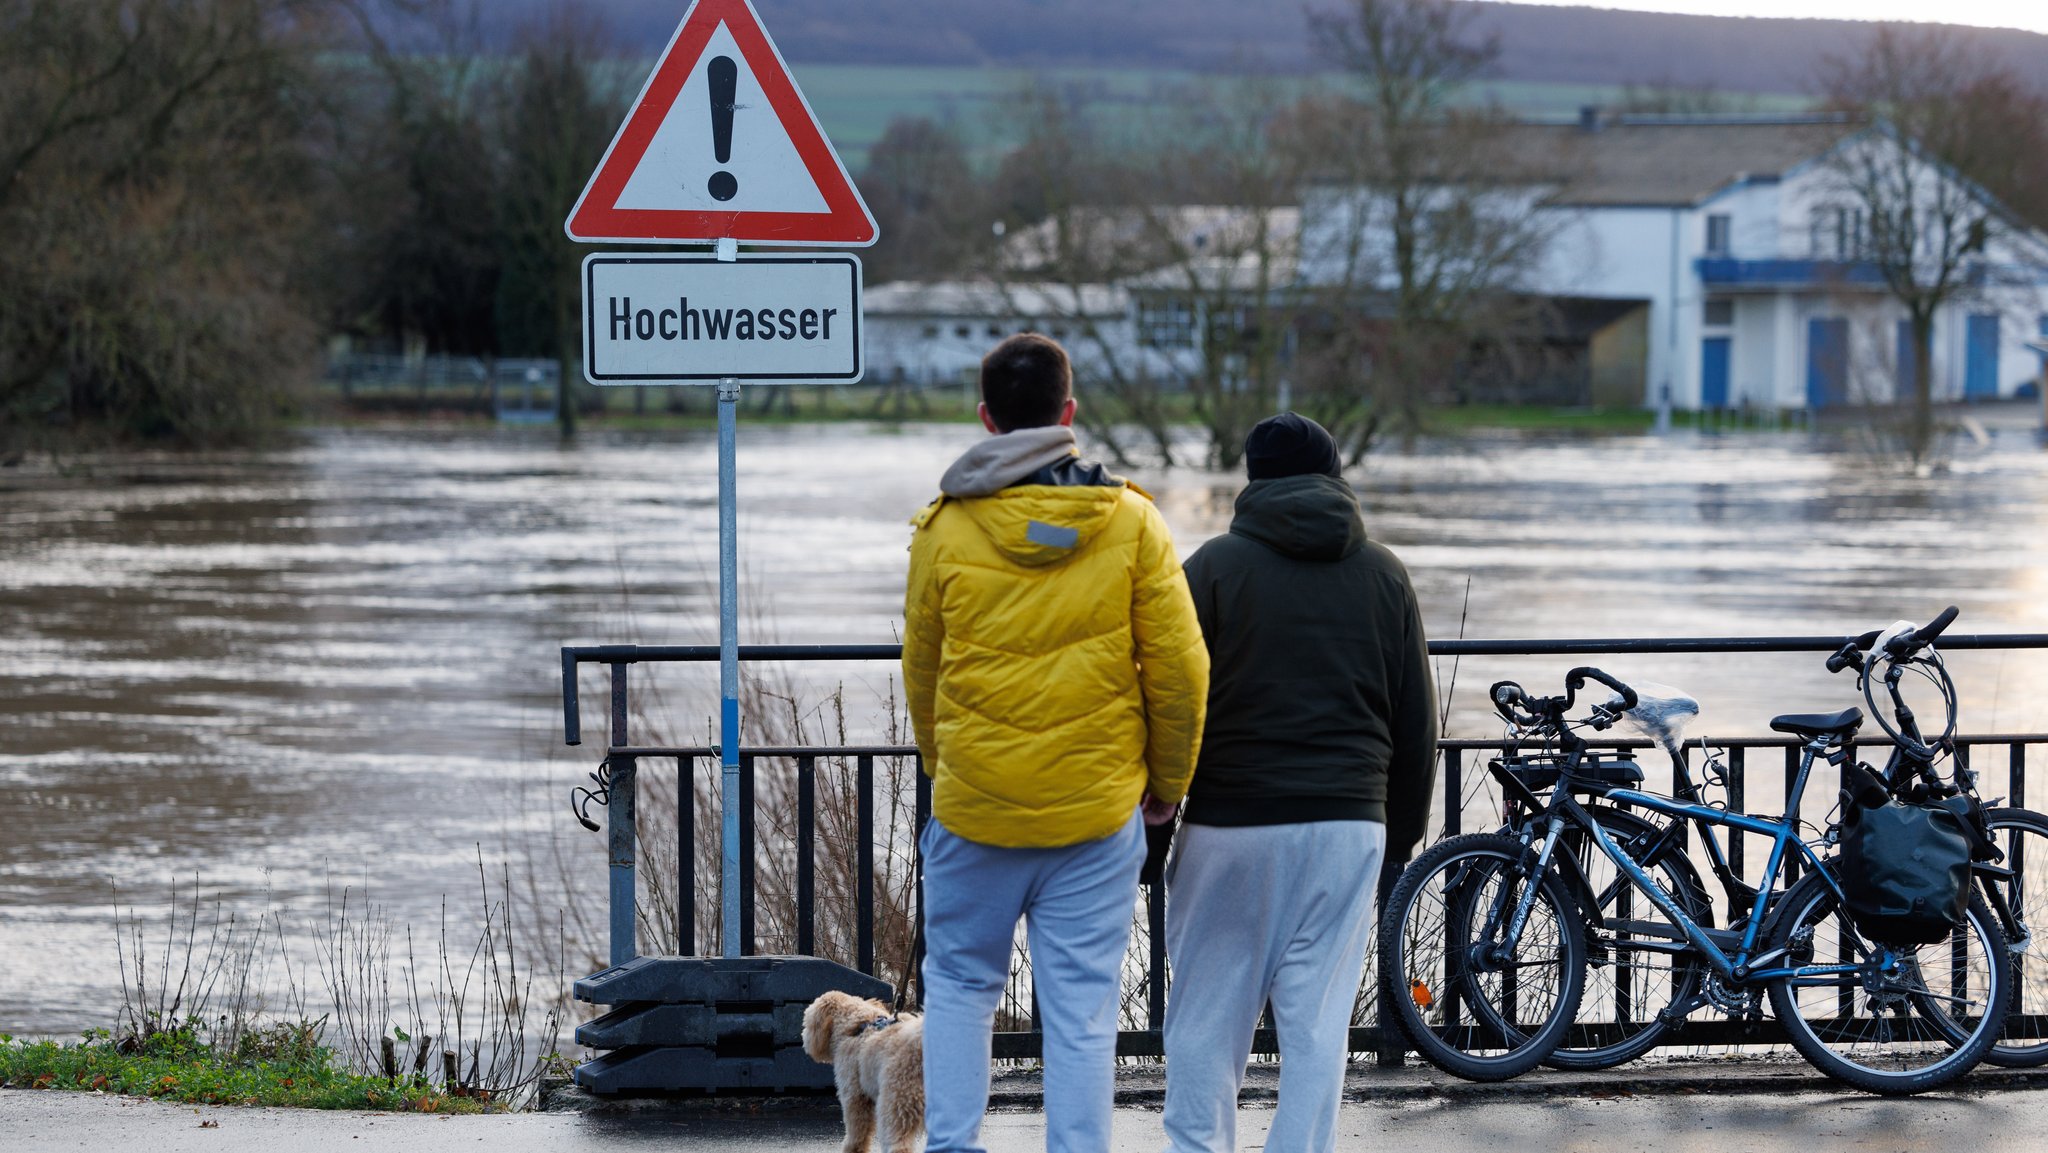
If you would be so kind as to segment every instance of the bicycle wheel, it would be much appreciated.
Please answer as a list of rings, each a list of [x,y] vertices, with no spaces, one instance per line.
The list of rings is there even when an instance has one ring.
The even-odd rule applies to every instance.
[[[2021,808],[1986,809],[1986,820],[2004,857],[1996,867],[2012,871],[2010,876],[1978,873],[1979,885],[2006,935],[2013,968],[2013,997],[2002,1035],[1985,1058],[1988,1063],[2008,1067],[2037,1067],[2048,1063],[2048,948],[2034,935],[2033,926],[2048,925],[2048,816]]]
[[[1542,1063],[1563,1070],[1598,1070],[1623,1064],[1654,1048],[1673,1027],[1659,1016],[1666,1008],[1692,997],[1705,973],[1697,954],[1658,948],[1684,940],[1675,923],[1623,874],[1584,830],[1573,828],[1561,835],[1560,843],[1579,863],[1606,928],[1588,930],[1588,964],[1584,990],[1572,1028]],[[1618,807],[1588,805],[1587,811],[1611,839],[1680,903],[1681,909],[1698,924],[1711,924],[1711,904],[1699,876],[1684,854],[1682,839],[1664,839],[1664,828],[1636,813]]]
[[[1893,947],[1891,966],[1878,968],[1886,951],[1863,937],[1848,921],[1826,876],[1816,872],[1801,879],[1782,899],[1767,936],[1770,948],[1788,949],[1784,965],[1857,964],[1857,973],[1779,978],[1768,986],[1773,1010],[1795,1048],[1822,1072],[1866,1091],[1888,1094],[1917,1093],[1946,1085],[1978,1065],[1997,1038],[2011,994],[2011,967],[2002,931],[1980,895],[1972,893],[1967,922],[1948,940],[1928,945]]]
[[[1559,878],[1547,873],[1538,878],[1520,936],[1509,942],[1505,934],[1531,882],[1522,862],[1526,850],[1517,840],[1494,834],[1477,834],[1447,839],[1430,848],[1406,869],[1390,895],[1380,925],[1382,1026],[1397,1020],[1423,1057],[1449,1073],[1477,1081],[1503,1080],[1533,1069],[1562,1038],[1577,1011],[1585,974],[1584,931],[1575,905]]]

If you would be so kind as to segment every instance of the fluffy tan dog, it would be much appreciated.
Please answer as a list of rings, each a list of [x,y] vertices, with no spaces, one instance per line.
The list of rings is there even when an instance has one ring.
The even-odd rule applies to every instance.
[[[884,1003],[832,990],[820,996],[806,1009],[803,1021],[803,1050],[816,1062],[833,1065],[846,1131],[843,1153],[864,1153],[877,1135],[884,1153],[914,1153],[924,1130],[924,1089],[922,1075],[922,1020],[916,1015],[892,1017]]]

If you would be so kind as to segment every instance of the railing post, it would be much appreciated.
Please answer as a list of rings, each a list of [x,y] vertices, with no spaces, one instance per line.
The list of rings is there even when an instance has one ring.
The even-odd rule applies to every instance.
[[[1147,1004],[1147,1028],[1155,1033],[1163,1030],[1166,994],[1167,960],[1164,941],[1165,933],[1165,885],[1163,880],[1146,885],[1147,896],[1148,957],[1147,962],[1148,989]]]
[[[635,801],[636,797],[636,762],[628,756],[611,759],[609,801],[607,808],[609,873],[609,952],[611,966],[624,965],[638,955],[635,931],[637,910]],[[619,662],[610,664],[610,743],[614,748],[628,745],[628,664]]]
[[[806,756],[797,758],[797,784],[798,798],[796,850],[797,856],[797,954],[807,956],[815,955],[814,843],[815,839],[815,758]]]
[[[1457,836],[1462,830],[1462,756],[1460,750],[1453,748],[1442,749],[1444,768],[1444,837]]]
[[[915,778],[915,819],[913,859],[916,907],[914,916],[913,937],[914,944],[911,965],[917,989],[916,1005],[922,1007],[922,962],[925,956],[924,873],[921,852],[921,839],[927,823],[932,817],[931,781],[923,772],[921,754],[913,754],[911,759]]]
[[[876,971],[873,923],[875,912],[874,887],[874,758],[870,753],[857,756],[857,844],[856,848],[857,894],[856,922],[858,966],[863,973],[874,975]]]
[[[739,956],[753,956],[756,952],[755,863],[755,813],[756,757],[743,755],[740,759],[738,782],[738,826]]]
[[[1796,828],[1798,820],[1798,809],[1789,803],[1793,786],[1797,779],[1802,758],[1802,748],[1795,745],[1785,749],[1784,780],[1785,796],[1787,800],[1786,817]],[[1784,858],[1784,884],[1788,887],[1800,878],[1802,871],[1802,858],[1795,852],[1788,852]]]
[[[1745,812],[1745,786],[1746,748],[1738,745],[1729,748],[1726,783],[1728,811],[1738,813]],[[1730,871],[1740,881],[1743,877],[1743,861],[1744,831],[1730,825],[1727,850]]]
[[[1398,1024],[1382,996],[1375,999],[1375,1018],[1377,1029],[1377,1065],[1382,1068],[1398,1068],[1404,1065],[1406,1047]],[[1384,914],[1388,898],[1402,870],[1394,862],[1384,859],[1377,883],[1375,936],[1377,940],[1377,917]],[[1377,989],[1383,992],[1389,984],[1386,978],[1387,953],[1383,950],[1378,953],[1374,974]]]
[[[1462,752],[1453,748],[1443,749],[1445,785],[1445,836],[1457,835],[1462,829]],[[1462,1015],[1461,995],[1454,983],[1444,989],[1438,1003],[1447,1026],[1456,1028]],[[1443,930],[1446,958],[1457,955],[1459,928],[1447,917]],[[1400,973],[1395,973],[1394,982],[1397,991],[1405,992],[1407,986]]]
[[[678,775],[677,849],[678,853],[677,944],[679,957],[697,955],[695,914],[696,884],[694,845],[694,756],[678,756]]]

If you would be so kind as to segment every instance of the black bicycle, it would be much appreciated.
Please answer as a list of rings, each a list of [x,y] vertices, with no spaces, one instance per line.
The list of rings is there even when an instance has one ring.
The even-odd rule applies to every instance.
[[[1959,614],[1951,605],[1924,628],[1902,621],[1847,641],[1827,662],[1830,672],[1856,671],[1860,696],[1893,746],[1880,780],[1892,795],[1913,803],[1952,803],[1980,838],[1973,874],[1983,898],[2000,922],[2014,964],[2013,1002],[2001,1036],[1985,1058],[1989,1063],[2007,1067],[2037,1067],[2048,1063],[2048,948],[2038,948],[2031,926],[2048,923],[2048,816],[2028,809],[1983,802],[1978,793],[1978,778],[1956,741],[1957,690],[1935,643]],[[1916,685],[1942,708],[1943,722],[1938,734],[1926,735],[1909,701],[1907,685]]]

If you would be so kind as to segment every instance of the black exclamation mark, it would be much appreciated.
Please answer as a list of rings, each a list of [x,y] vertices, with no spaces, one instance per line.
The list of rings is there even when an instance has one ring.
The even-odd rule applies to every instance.
[[[731,57],[721,55],[712,59],[707,68],[714,149],[718,164],[730,164],[737,78],[737,65]],[[737,179],[729,172],[721,170],[713,173],[708,182],[708,192],[715,199],[722,202],[731,200],[737,193]]]

